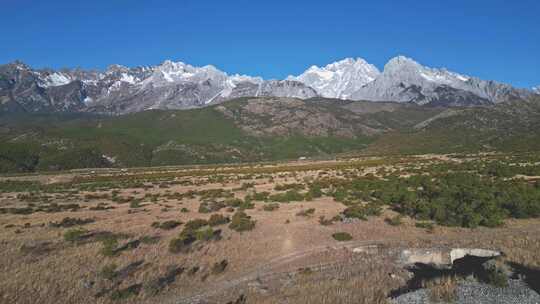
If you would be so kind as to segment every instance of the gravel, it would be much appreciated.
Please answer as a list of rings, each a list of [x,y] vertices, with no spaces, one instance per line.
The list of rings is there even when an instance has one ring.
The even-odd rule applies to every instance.
[[[509,280],[509,287],[500,288],[475,282],[463,282],[458,285],[457,292],[458,299],[453,303],[460,304],[540,304],[540,295],[530,288],[521,280]],[[402,295],[392,300],[391,303],[398,304],[434,304],[429,299],[429,292],[425,289],[421,289],[416,291]]]

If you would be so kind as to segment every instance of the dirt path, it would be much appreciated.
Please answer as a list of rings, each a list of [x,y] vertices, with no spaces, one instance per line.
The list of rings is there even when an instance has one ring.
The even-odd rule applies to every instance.
[[[275,271],[278,268],[314,254],[321,253],[332,250],[348,249],[352,251],[355,248],[365,246],[380,246],[385,244],[398,243],[402,242],[399,240],[387,239],[385,240],[373,240],[353,241],[339,244],[339,246],[334,246],[324,245],[313,247],[307,250],[297,251],[281,256],[274,258],[263,265],[251,269],[241,276],[231,280],[217,282],[208,286],[207,291],[200,293],[190,295],[185,298],[180,300],[176,299],[172,300],[166,303],[184,304],[203,303],[204,299],[214,296],[245,283],[259,279],[268,279],[274,276],[283,274],[283,271]],[[304,265],[303,267],[320,270],[327,269],[334,266],[344,264],[340,260],[339,262],[319,263],[312,265]]]

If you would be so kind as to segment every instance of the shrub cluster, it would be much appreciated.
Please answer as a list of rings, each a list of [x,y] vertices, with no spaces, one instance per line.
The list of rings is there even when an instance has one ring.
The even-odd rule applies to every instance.
[[[255,226],[255,221],[250,219],[252,218],[246,214],[246,213],[242,211],[238,211],[233,215],[230,225],[229,223],[229,228],[238,232],[247,231],[252,230]]]

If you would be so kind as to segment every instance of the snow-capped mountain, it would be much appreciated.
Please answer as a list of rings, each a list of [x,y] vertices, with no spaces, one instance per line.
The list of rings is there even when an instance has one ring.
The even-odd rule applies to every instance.
[[[532,89],[535,93],[540,94],[540,85],[538,86],[532,88]]]
[[[476,78],[452,72],[445,69],[436,69],[423,66],[411,59],[403,56],[399,56],[392,59],[386,64],[382,73],[374,80],[351,95],[352,99],[360,99],[376,101],[414,102],[420,104],[461,105],[475,105],[497,103],[506,101],[516,98],[525,98],[531,94],[529,91],[517,89],[509,85],[491,81],[486,81]]]
[[[91,111],[105,113],[119,114],[152,109],[182,109],[200,107],[217,103],[233,98],[249,96],[266,96],[308,98],[318,96],[316,91],[300,82],[288,80],[279,81],[275,80],[267,81],[261,78],[242,75],[230,75],[212,66],[196,67],[180,62],[166,61],[156,66],[130,68],[119,65],[113,65],[103,72],[64,69],[59,71],[46,70],[34,70],[20,61],[0,66],[0,106],[4,109],[17,109],[30,112],[43,111]]]
[[[380,72],[374,65],[367,63],[364,59],[360,58],[355,59],[348,58],[337,62],[329,64],[324,67],[312,66],[302,74],[298,76],[289,76],[288,79],[299,81],[315,89],[323,97],[331,98],[350,99],[353,93],[359,90],[364,85],[371,82],[379,76]]]
[[[72,69],[53,70],[49,69],[35,70],[20,61],[0,66],[0,111],[17,111],[36,112],[45,111],[78,112],[82,111],[115,114],[121,114],[152,109],[186,109],[213,105],[233,98],[262,96],[291,97],[305,99],[319,96],[331,98],[377,101],[411,102],[423,105],[458,106],[488,105],[516,99],[524,99],[534,94],[532,90],[518,89],[509,85],[468,76],[446,70],[426,67],[407,57],[399,56],[389,60],[382,72],[361,58],[348,58],[322,67],[312,66],[299,76],[290,76],[285,80],[269,80],[243,75],[230,75],[210,65],[197,67],[181,62],[166,61],[156,66],[127,67],[113,64],[104,71]],[[535,91],[540,95],[540,88]]]

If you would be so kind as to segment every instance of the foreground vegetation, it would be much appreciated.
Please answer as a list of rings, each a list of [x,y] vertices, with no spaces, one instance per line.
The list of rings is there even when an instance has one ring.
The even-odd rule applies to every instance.
[[[1,254],[7,258],[0,263],[6,274],[0,277],[0,287],[13,300],[17,294],[31,295],[18,302],[80,301],[81,297],[105,303],[125,300],[150,303],[210,294],[209,290],[228,290],[229,282],[244,282],[255,273],[277,285],[287,281],[280,289],[249,293],[248,300],[267,304],[284,292],[292,294],[297,302],[310,303],[324,291],[328,301],[336,302],[344,298],[383,304],[391,290],[401,287],[399,277],[407,278],[394,265],[395,257],[389,254],[401,252],[402,246],[481,246],[502,250],[509,255],[507,260],[528,271],[540,266],[537,251],[540,247],[536,226],[540,215],[540,156],[535,153],[516,154],[468,154],[367,158],[314,162],[249,165],[192,167],[104,171],[51,175],[14,176],[0,180],[0,228]],[[244,295],[230,293],[226,299],[246,299]],[[351,289],[346,289],[327,277],[338,278]],[[250,287],[241,290],[255,290],[260,283],[249,281]],[[34,284],[44,284],[48,289],[33,290]],[[494,277],[493,281],[503,285],[504,278]],[[378,246],[386,246],[392,250],[377,250]],[[59,281],[64,282],[53,286],[48,282]],[[209,303],[222,303],[222,297]]]

